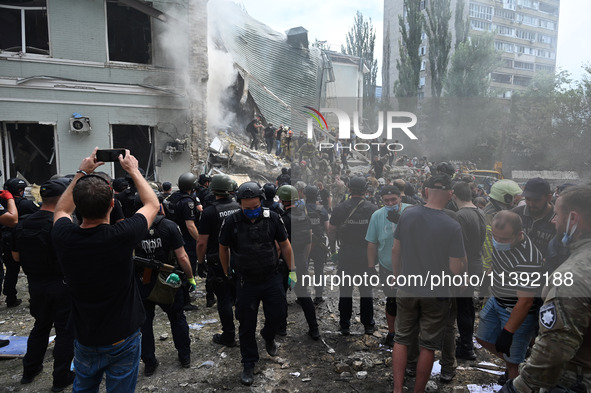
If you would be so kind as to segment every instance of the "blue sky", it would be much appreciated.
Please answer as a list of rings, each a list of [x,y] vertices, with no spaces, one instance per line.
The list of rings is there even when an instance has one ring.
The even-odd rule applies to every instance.
[[[365,17],[371,18],[376,31],[376,57],[381,69],[382,55],[383,0],[328,0],[323,2],[315,0],[282,1],[260,0],[233,0],[243,6],[250,15],[274,29],[283,32],[292,27],[303,26],[309,31],[309,39],[312,43],[315,38],[328,41],[331,45],[331,49],[340,51],[341,44],[345,44],[345,36],[353,24],[354,16],[357,10],[361,11]],[[561,69],[569,71],[575,79],[579,79],[583,73],[581,67],[583,63],[591,63],[591,0],[562,0],[561,4],[557,59],[557,66]]]

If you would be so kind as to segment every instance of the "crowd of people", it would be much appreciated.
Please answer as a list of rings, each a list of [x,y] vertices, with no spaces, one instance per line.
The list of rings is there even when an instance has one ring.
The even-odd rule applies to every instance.
[[[583,392],[591,390],[591,297],[588,282],[591,277],[591,187],[566,184],[553,190],[545,179],[532,178],[522,187],[508,178],[493,183],[489,193],[449,162],[433,165],[425,158],[390,157],[389,153],[372,155],[367,174],[340,165],[344,159],[308,152],[305,142],[297,151],[301,156],[279,174],[274,184],[249,181],[239,185],[227,175],[180,174],[174,193],[170,182],[151,184],[146,181],[136,159],[128,151],[118,159],[128,176],[115,179],[100,171],[95,150],[81,162],[76,175],[52,178],[40,186],[41,205],[23,198],[26,182],[10,178],[0,193],[0,223],[3,227],[2,257],[6,270],[4,292],[8,308],[22,304],[15,291],[20,266],[27,275],[31,314],[35,319],[23,361],[22,385],[31,383],[41,370],[51,328],[56,332],[52,391],[63,391],[73,382],[73,391],[95,391],[105,375],[107,392],[134,392],[141,359],[146,377],[154,374],[159,366],[152,327],[156,305],[168,316],[180,367],[191,367],[191,341],[185,311],[196,310],[189,293],[197,288],[196,276],[205,280],[206,307],[217,305],[221,332],[212,337],[213,344],[234,348],[239,343],[243,370],[239,378],[243,385],[253,385],[255,364],[259,359],[256,333],[258,309],[262,301],[265,319],[260,333],[269,356],[278,356],[277,336],[287,335],[287,291],[292,288],[304,315],[310,340],[321,339],[317,309],[326,299],[326,263],[335,262],[339,277],[338,325],[341,336],[351,335],[355,286],[359,292],[360,318],[364,335],[375,333],[374,300],[380,287],[386,300],[384,312],[388,330],[381,343],[393,348],[394,393],[402,393],[405,375],[415,376],[415,393],[424,392],[437,351],[441,351],[441,383],[453,381],[458,359],[476,360],[473,338],[507,365],[500,382],[505,392],[524,393],[559,387],[564,391]],[[411,165],[418,169],[400,175],[389,164]],[[442,277],[475,277],[483,280],[442,283]],[[429,280],[431,285],[402,283],[402,278],[412,277]],[[477,323],[475,297],[483,300]],[[367,277],[362,283],[344,277]]]

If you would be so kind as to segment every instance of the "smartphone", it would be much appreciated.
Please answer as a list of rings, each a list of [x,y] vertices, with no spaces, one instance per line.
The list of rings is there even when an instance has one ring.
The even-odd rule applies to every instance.
[[[102,150],[97,150],[96,154],[96,158],[97,162],[116,162],[120,161],[118,159],[119,155],[123,155],[124,158],[125,154],[125,149],[100,149]]]

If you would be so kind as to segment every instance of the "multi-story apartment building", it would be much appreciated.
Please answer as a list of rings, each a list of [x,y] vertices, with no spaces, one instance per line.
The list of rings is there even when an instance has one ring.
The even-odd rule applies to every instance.
[[[557,41],[560,0],[464,0],[464,18],[470,22],[470,36],[482,32],[492,32],[495,36],[494,46],[500,53],[502,61],[501,65],[491,73],[491,86],[499,91],[499,97],[509,98],[513,91],[525,90],[530,83],[535,72],[554,72],[556,64]],[[399,57],[399,44],[401,37],[398,15],[403,15],[403,0],[384,0],[384,41],[383,78],[383,97],[393,97],[393,86],[398,77],[396,61]],[[426,34],[423,32],[421,37],[422,41],[419,51],[422,60],[420,69],[419,98],[430,97],[431,93],[428,59],[429,44]],[[455,11],[458,0],[451,0],[452,19],[450,21],[450,30],[452,34],[452,55],[455,38]],[[420,8],[429,7],[429,2],[439,0],[420,0]]]

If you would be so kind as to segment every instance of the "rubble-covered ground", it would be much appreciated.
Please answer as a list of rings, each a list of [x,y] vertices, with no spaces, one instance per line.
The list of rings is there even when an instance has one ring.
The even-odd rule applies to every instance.
[[[241,365],[239,347],[227,348],[211,343],[213,334],[220,332],[216,307],[205,308],[204,282],[199,280],[195,303],[199,305],[199,310],[186,313],[192,341],[192,364],[190,369],[181,368],[176,355],[167,318],[163,312],[157,311],[154,326],[156,341],[156,354],[161,364],[152,377],[143,376],[143,364],[141,365],[137,388],[137,392],[217,392],[231,390],[239,392],[391,392],[393,385],[391,362],[391,351],[379,344],[387,332],[384,310],[384,298],[380,289],[374,292],[374,306],[377,331],[373,336],[363,335],[363,327],[357,316],[351,327],[352,336],[344,337],[338,333],[338,293],[336,289],[325,293],[326,301],[317,307],[318,318],[323,341],[313,341],[306,333],[308,329],[301,309],[295,302],[294,293],[289,293],[288,335],[277,339],[280,345],[278,356],[273,358],[265,352],[263,340],[257,332],[261,360],[256,364],[254,384],[249,388],[240,384]],[[0,392],[48,392],[53,384],[51,375],[53,360],[50,345],[45,358],[43,371],[30,385],[21,385],[22,359],[0,359]],[[493,359],[484,349],[476,349],[478,361],[460,361],[456,377],[450,384],[442,384],[435,375],[427,391],[455,392],[467,392],[467,384],[488,385],[497,381],[498,376],[474,369],[477,362],[486,361],[501,364],[498,359]],[[29,313],[26,277],[21,273],[18,285],[19,296],[24,302],[14,309],[0,308],[0,334],[28,336],[34,321]],[[414,378],[407,378],[404,385],[412,391]],[[259,318],[259,331],[264,318],[261,307]],[[335,268],[330,262],[326,268],[327,275]],[[354,308],[358,313],[359,301],[354,298]],[[487,390],[481,388],[475,390],[479,393]],[[104,381],[100,391],[105,392]],[[4,304],[4,296],[0,300]]]

